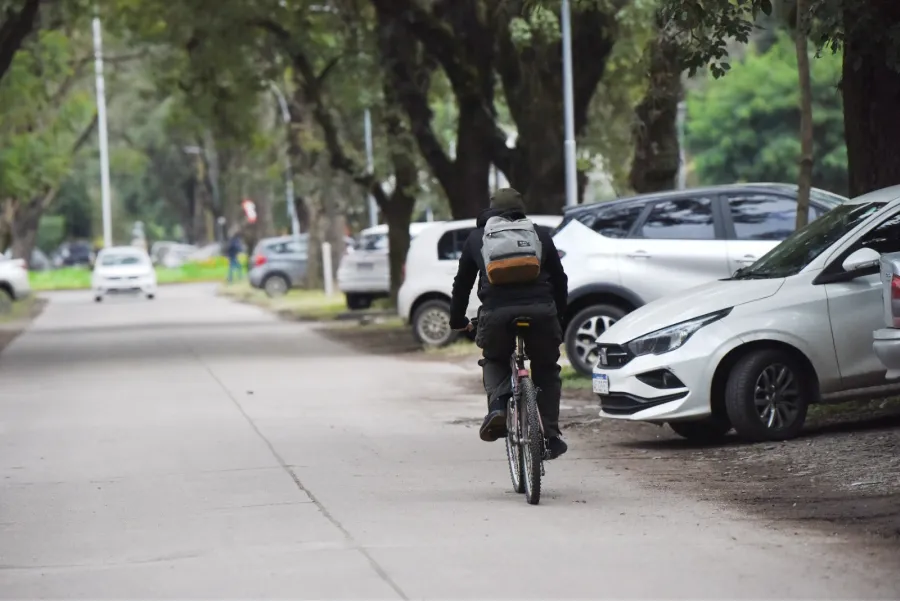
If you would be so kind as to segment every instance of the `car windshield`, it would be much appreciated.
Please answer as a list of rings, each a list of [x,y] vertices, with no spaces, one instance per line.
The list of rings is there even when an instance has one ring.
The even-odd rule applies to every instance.
[[[803,228],[798,230],[750,266],[738,270],[730,279],[758,279],[787,277],[798,273],[822,253],[848,233],[868,217],[883,207],[885,202],[870,202],[859,204],[843,204],[834,208]]]
[[[110,254],[102,257],[101,261],[101,265],[106,266],[138,265],[143,263],[142,257],[140,255],[130,254]]]
[[[356,247],[356,250],[370,251],[387,249],[388,243],[388,238],[386,234],[369,234],[361,237]]]

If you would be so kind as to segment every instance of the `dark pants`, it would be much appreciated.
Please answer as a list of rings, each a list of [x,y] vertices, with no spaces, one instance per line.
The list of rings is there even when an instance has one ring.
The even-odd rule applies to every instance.
[[[505,409],[507,401],[512,394],[511,373],[511,356],[515,349],[516,333],[514,319],[518,317],[531,317],[531,325],[523,330],[525,353],[530,361],[531,373],[535,385],[539,388],[538,402],[546,436],[555,437],[560,435],[558,424],[561,389],[559,358],[562,333],[555,306],[553,302],[546,304],[502,308],[480,312],[475,343],[483,350],[483,359],[479,362],[483,368],[483,380],[488,399],[489,410]]]

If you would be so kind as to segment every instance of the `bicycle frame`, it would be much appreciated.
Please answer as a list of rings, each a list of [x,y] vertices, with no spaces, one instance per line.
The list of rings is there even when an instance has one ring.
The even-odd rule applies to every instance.
[[[516,347],[511,357],[511,381],[513,397],[518,407],[520,399],[520,380],[530,376],[530,371],[524,366],[527,359],[524,348],[524,339],[521,332],[522,328],[529,327],[530,324],[516,323]],[[546,439],[546,436],[542,419],[539,414],[539,421],[542,437]]]

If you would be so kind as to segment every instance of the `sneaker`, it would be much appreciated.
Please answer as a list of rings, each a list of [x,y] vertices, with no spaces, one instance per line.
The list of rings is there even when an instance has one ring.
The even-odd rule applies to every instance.
[[[549,459],[553,460],[566,453],[568,448],[567,444],[563,441],[561,437],[549,438],[547,443],[549,454]]]
[[[479,433],[482,440],[488,442],[492,442],[507,435],[506,418],[506,412],[503,410],[493,410],[485,417]]]

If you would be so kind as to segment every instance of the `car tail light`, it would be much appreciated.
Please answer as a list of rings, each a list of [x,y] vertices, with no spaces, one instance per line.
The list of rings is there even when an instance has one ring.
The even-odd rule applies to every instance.
[[[13,259],[12,262],[15,265],[23,269],[27,269],[28,268],[26,260],[22,259]]]
[[[897,310],[900,306],[900,275],[893,273],[891,281],[891,288],[890,292],[891,300],[891,309],[893,325],[894,328],[900,328],[900,317]]]
[[[267,258],[263,255],[256,255],[254,258],[254,266],[257,267],[264,265],[267,262]]]

